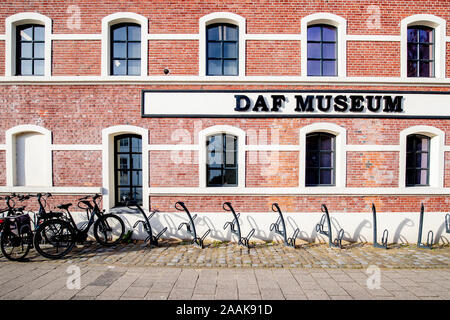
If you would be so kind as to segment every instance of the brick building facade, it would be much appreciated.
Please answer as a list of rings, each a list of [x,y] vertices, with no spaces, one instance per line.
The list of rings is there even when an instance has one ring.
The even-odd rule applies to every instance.
[[[169,226],[169,236],[184,237],[175,227],[185,218],[174,207],[175,201],[184,201],[191,211],[200,213],[200,228],[212,228],[211,239],[230,239],[221,226],[230,218],[222,209],[222,203],[229,200],[242,215],[244,228],[257,228],[256,239],[273,239],[269,226],[277,217],[270,208],[275,201],[288,217],[288,228],[300,227],[303,240],[316,240],[315,224],[320,220],[320,206],[324,202],[332,214],[334,228],[345,228],[347,240],[371,241],[371,204],[376,204],[382,226],[389,228],[395,242],[416,240],[418,213],[423,202],[427,213],[425,228],[437,230],[436,242],[443,231],[444,216],[450,209],[450,8],[447,1],[392,1],[379,3],[368,1],[209,1],[129,1],[125,3],[92,0],[88,2],[10,1],[0,7],[0,193],[52,192],[53,203],[74,202],[82,195],[102,192],[104,208],[120,211],[120,194],[130,192],[148,208],[159,208],[159,223]]]

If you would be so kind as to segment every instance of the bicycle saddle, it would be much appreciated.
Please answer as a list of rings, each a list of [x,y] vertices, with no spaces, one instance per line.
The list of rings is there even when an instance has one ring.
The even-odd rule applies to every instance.
[[[72,207],[72,203],[68,203],[66,204],[62,204],[55,206],[58,208],[63,210],[67,210],[71,205]]]

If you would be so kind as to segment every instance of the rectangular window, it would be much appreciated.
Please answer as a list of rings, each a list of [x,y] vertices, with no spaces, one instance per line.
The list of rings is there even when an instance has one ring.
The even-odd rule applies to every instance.
[[[141,29],[140,25],[127,23],[127,24],[122,23],[115,25],[111,28],[111,75],[141,75]]]
[[[38,25],[22,25],[17,27],[16,32],[16,75],[36,75],[40,76],[44,75],[44,66],[45,44],[45,30],[44,26]]]
[[[335,136],[325,133],[313,133],[306,136],[306,160],[305,183],[306,186],[331,186],[335,185]]]
[[[307,72],[308,76],[337,76],[337,45],[336,28],[328,25],[314,25],[307,28]]]
[[[420,26],[417,26],[408,28],[407,35],[407,77],[434,77],[434,31],[432,28]]]
[[[238,27],[228,24],[215,24],[207,27],[207,41],[206,50],[207,64],[206,69],[207,75],[238,75],[238,53],[239,55],[238,47],[239,43],[238,36]]]
[[[430,138],[425,136],[419,135],[411,135],[407,137],[406,168],[406,186],[429,186],[429,166],[430,144]]]
[[[237,137],[225,134],[220,134],[214,135],[208,137],[206,142],[207,146],[207,183],[206,185],[210,187],[233,186],[237,186],[238,182],[237,146]]]

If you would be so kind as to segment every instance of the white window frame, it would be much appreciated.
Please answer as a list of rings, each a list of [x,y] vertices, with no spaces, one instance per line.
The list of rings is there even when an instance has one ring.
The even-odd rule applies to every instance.
[[[435,127],[418,125],[420,126],[415,126],[405,129],[400,132],[400,144],[399,167],[399,188],[443,188],[444,184],[444,170],[445,156],[444,152],[445,132]],[[407,136],[415,134],[430,137],[429,168],[429,186],[410,186],[406,187],[406,146]]]
[[[401,77],[409,79],[413,77],[407,77],[407,31],[408,27],[417,26],[426,26],[434,29],[434,57],[435,61],[434,72],[434,77],[430,78],[445,78],[446,67],[445,64],[446,58],[445,54],[446,48],[446,21],[439,17],[428,14],[418,14],[404,18],[401,22]],[[421,77],[425,79],[430,77]]]
[[[238,75],[234,76],[222,76],[225,77],[240,77],[245,76],[246,64],[245,66],[246,58],[246,20],[241,16],[227,12],[216,12],[204,16],[199,19],[199,76],[207,76],[206,69],[206,26],[217,23],[226,23],[236,25],[239,29],[238,47],[239,45],[238,62],[239,66],[238,71]],[[219,77],[217,76],[208,76],[209,77]]]
[[[245,188],[245,173],[246,165],[245,156],[246,152],[245,147],[245,143],[246,135],[244,130],[236,127],[224,125],[218,125],[216,126],[209,127],[200,131],[198,136],[199,140],[199,185],[200,188],[209,190],[220,189],[233,190]],[[237,159],[238,171],[238,182],[237,186],[223,187],[207,187],[206,179],[207,175],[207,147],[206,145],[207,137],[215,134],[229,134],[237,137],[237,151],[238,155]]]
[[[5,132],[6,144],[6,187],[12,187],[16,186],[16,172],[17,168],[16,155],[16,136],[23,133],[36,133],[44,135],[45,143],[42,147],[42,153],[44,153],[46,164],[47,162],[47,167],[41,169],[46,171],[46,178],[42,185],[50,188],[53,184],[52,176],[53,172],[52,163],[52,134],[50,130],[36,125],[20,125],[9,129]]]
[[[148,134],[148,130],[143,128],[129,125],[119,125],[106,128],[102,130],[102,159],[103,201],[103,205],[106,210],[110,210],[115,204],[115,178],[114,161],[115,155],[114,150],[114,138],[119,135],[126,134],[135,134],[141,136],[142,146],[142,186],[143,208],[149,208],[149,155]]]
[[[45,29],[44,59],[44,77],[50,77],[51,75],[52,60],[51,51],[52,45],[51,41],[52,27],[52,20],[48,17],[38,13],[30,12],[25,12],[12,15],[6,18],[5,37],[5,77],[16,77],[16,28],[21,25],[28,24],[34,24],[43,25]],[[32,76],[17,75],[17,77],[38,77],[42,78],[42,76],[30,75]]]
[[[141,15],[129,12],[118,12],[102,18],[101,45],[102,50],[101,57],[101,73],[102,77],[139,77],[139,76],[133,75],[113,76],[110,69],[111,63],[111,26],[121,23],[135,23],[140,25],[141,29],[141,77],[148,76],[148,19]]]
[[[305,126],[300,129],[299,140],[300,147],[299,160],[299,188],[324,188],[325,192],[331,188],[344,188],[346,184],[346,129],[333,123],[318,122]],[[322,132],[334,135],[335,137],[335,162],[334,166],[335,174],[335,186],[306,186],[306,178],[305,174],[306,166],[306,137],[308,134]]]
[[[346,77],[346,63],[347,59],[346,46],[346,38],[347,30],[346,32],[347,20],[341,17],[330,13],[315,13],[304,17],[301,20],[301,74],[304,77],[313,78],[311,77],[324,78],[324,76],[307,76],[307,30],[309,26],[320,24],[330,25],[336,27],[337,37],[337,75],[332,77]]]

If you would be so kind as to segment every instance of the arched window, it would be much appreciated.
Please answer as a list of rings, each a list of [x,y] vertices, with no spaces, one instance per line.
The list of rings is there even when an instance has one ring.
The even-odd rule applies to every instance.
[[[407,73],[408,77],[434,77],[434,29],[426,26],[414,26],[408,27],[407,34]]]
[[[45,49],[45,29],[44,25],[30,24],[17,26],[16,33],[16,75],[44,75]]]
[[[335,185],[335,136],[331,134],[320,132],[317,132],[306,135],[306,149],[305,186],[331,186]]]
[[[406,144],[406,186],[429,186],[430,159],[430,138],[426,136],[417,134],[407,136]]]
[[[111,69],[111,75],[141,75],[141,26],[133,23],[122,23],[111,26],[111,56],[110,60],[111,64],[110,71]]]
[[[307,76],[337,76],[337,34],[336,27],[322,24],[323,25],[313,25],[308,27],[307,32]]]
[[[224,133],[217,134],[208,136],[206,142],[206,187],[238,186],[238,172],[237,143],[238,137]]]
[[[206,75],[239,75],[239,29],[237,26],[230,24],[213,24],[207,26],[206,35]]]
[[[116,205],[125,205],[124,201],[124,197],[142,204],[142,189],[143,185],[142,178],[142,142],[140,136],[132,134],[123,134],[115,137],[114,141],[115,149],[115,185]]]

